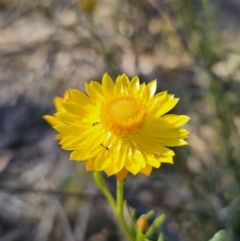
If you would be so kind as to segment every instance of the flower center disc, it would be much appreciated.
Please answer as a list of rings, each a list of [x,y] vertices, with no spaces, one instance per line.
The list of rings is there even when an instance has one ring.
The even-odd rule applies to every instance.
[[[146,111],[144,106],[139,100],[134,98],[130,96],[119,96],[111,99],[102,107],[101,112],[100,118],[103,126],[106,130],[118,135],[126,136],[135,132],[142,127],[144,123],[146,115]]]

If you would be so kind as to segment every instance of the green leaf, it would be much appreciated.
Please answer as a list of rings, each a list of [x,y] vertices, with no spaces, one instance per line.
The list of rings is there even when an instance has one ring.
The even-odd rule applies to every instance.
[[[154,218],[154,211],[152,210],[147,213],[143,215],[146,220],[147,218],[148,222],[153,216]]]
[[[164,237],[162,233],[160,233],[158,237],[158,240],[156,241],[164,241]]]
[[[134,237],[137,233],[136,223],[135,218],[135,210],[131,211],[128,205],[126,200],[124,200],[123,203],[124,206],[128,212],[128,214],[130,218],[130,227],[131,231],[134,235]]]
[[[221,230],[217,232],[209,241],[224,241],[226,237],[226,231],[225,230]]]
[[[140,241],[145,240],[143,241],[147,240],[145,239],[143,234],[138,230],[137,232],[136,241]]]
[[[154,232],[160,228],[163,223],[165,219],[165,215],[163,214],[161,215],[157,218],[154,221],[147,231],[145,235],[146,238],[150,238],[153,234]]]

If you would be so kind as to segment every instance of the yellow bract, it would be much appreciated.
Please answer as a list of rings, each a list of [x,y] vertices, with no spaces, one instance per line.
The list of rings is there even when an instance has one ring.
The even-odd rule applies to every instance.
[[[190,119],[186,116],[182,115],[165,114],[169,111],[176,105],[179,99],[175,98],[166,91],[155,94],[157,86],[156,81],[141,84],[137,76],[130,80],[125,74],[118,76],[115,83],[108,74],[104,74],[101,84],[95,81],[85,85],[87,95],[75,89],[69,89],[65,94],[63,98],[59,97],[55,98],[56,113],[52,116],[47,115],[43,117],[60,133],[57,137],[63,149],[72,151],[70,156],[70,160],[85,161],[87,170],[105,171],[109,175],[116,175],[120,181],[124,179],[129,172],[135,175],[140,172],[150,176],[153,167],[158,169],[162,163],[173,163],[174,152],[167,147],[187,145],[187,143],[184,139],[188,137],[188,132],[180,127]]]
[[[142,217],[141,217],[138,219],[136,224],[138,229],[143,232],[144,231],[145,231],[148,226],[148,220],[146,218]]]

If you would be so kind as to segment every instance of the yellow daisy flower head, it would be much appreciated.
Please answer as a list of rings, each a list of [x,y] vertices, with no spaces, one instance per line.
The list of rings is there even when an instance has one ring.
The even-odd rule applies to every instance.
[[[173,163],[174,152],[167,147],[187,145],[188,144],[184,139],[188,137],[188,131],[180,127],[189,120],[189,116],[181,115],[167,114],[177,103],[179,99],[170,94],[166,91],[155,94],[157,87],[156,79],[147,84],[141,84],[137,76],[130,80],[125,74],[118,76],[115,83],[107,73],[102,76],[102,85],[94,80],[85,85],[87,95],[76,89],[69,89],[65,94],[63,98],[59,97],[55,98],[56,113],[52,116],[47,115],[43,117],[60,133],[57,138],[63,149],[72,151],[70,155],[70,160],[81,161],[86,161],[86,167],[87,171],[93,170],[100,171],[104,171],[109,175],[115,175],[121,182],[129,172],[135,175],[139,173],[150,175],[152,168],[159,168],[162,163]]]

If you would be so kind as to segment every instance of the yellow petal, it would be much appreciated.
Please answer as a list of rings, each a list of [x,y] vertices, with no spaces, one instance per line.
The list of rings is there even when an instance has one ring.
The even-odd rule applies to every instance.
[[[54,105],[56,110],[59,111],[63,110],[62,103],[62,102],[65,100],[61,97],[58,96],[54,98]]]
[[[64,138],[58,143],[61,145],[63,145],[76,139],[78,137],[74,136],[64,136]]]
[[[101,84],[95,81],[91,81],[90,84],[90,86],[94,91],[98,99],[98,100],[99,101],[94,104],[101,105],[101,102],[104,101],[105,101],[105,99],[102,86]]]
[[[141,168],[140,164],[136,162],[133,162],[131,166],[127,166],[126,169],[131,173],[134,175],[138,174],[140,172]]]
[[[171,100],[170,100],[163,104],[159,110],[157,111],[155,115],[158,116],[160,116],[166,113],[175,107],[176,103],[177,104],[179,100],[179,98],[175,98]]]
[[[173,157],[159,157],[158,160],[162,163],[166,163],[173,164]]]
[[[114,155],[114,163],[116,167],[117,167],[119,171],[124,167],[126,160],[128,151],[128,147],[124,147],[122,146],[120,150],[115,152]]]
[[[188,145],[188,142],[182,139],[161,139],[160,143],[165,146],[171,147],[176,146],[181,146]]]
[[[55,126],[60,124],[64,124],[59,120],[55,116],[45,115],[43,117],[50,125]]]
[[[149,176],[151,174],[152,170],[152,166],[148,165],[146,165],[146,167],[141,169],[141,172],[146,175]]]
[[[128,87],[130,82],[128,78],[125,74],[118,76],[117,81],[116,79],[115,87],[116,93],[120,93],[124,92],[124,90]]]
[[[157,93],[151,100],[152,103],[150,104],[156,104],[158,101],[160,103],[166,99],[168,91],[164,91]]]
[[[107,96],[112,93],[114,92],[115,87],[113,81],[110,76],[106,73],[103,76],[102,81],[102,85],[103,91],[105,96]]]
[[[80,116],[82,115],[82,111],[80,107],[79,109],[79,106],[73,103],[68,102],[64,102],[63,105],[64,108],[69,112],[74,115]]]
[[[147,131],[147,129],[155,133],[156,133],[157,129],[160,133],[160,131],[165,131],[179,127],[187,123],[190,118],[188,116],[180,115],[173,115],[171,114],[162,116],[158,118],[156,118],[153,116],[149,114],[147,117],[146,121],[146,125],[144,125],[144,127]]]
[[[175,129],[164,131],[163,131],[156,133],[156,136],[166,138],[166,139],[171,138],[177,138],[181,139],[183,138],[187,138],[189,133],[186,129],[182,129],[176,128]]]
[[[149,90],[150,94],[150,97],[153,97],[156,91],[157,87],[157,82],[158,81],[154,80],[150,82],[146,85]]]
[[[75,151],[71,153],[70,158],[72,160],[80,160],[78,161],[87,160],[97,156],[101,151],[101,148],[97,147],[95,147],[90,150],[76,150],[77,153],[75,155]]]
[[[85,88],[88,95],[92,101],[95,106],[100,104],[103,99],[102,93],[101,93],[97,91],[99,90],[94,88],[94,84],[85,84]]]
[[[136,75],[135,77],[133,77],[130,83],[130,85],[132,89],[133,93],[136,93],[137,90],[139,90],[140,84],[139,79]]]
[[[113,164],[111,165],[106,168],[104,169],[106,170],[104,170],[107,175],[110,176],[115,174],[119,172],[119,170],[120,169],[116,168],[117,167]]]
[[[153,121],[149,119],[147,122],[139,132],[139,134],[143,139],[146,135],[148,137],[146,138],[155,142],[159,142],[162,143],[162,140],[169,139],[183,139],[187,138],[189,133],[188,132],[186,129],[176,128],[166,128],[169,126],[165,125],[161,126],[161,121]]]
[[[168,114],[170,115],[165,115],[160,118],[160,120],[165,122],[165,125],[170,124],[168,125],[172,124],[174,127],[178,127],[183,125],[187,123],[190,119],[190,117],[184,115],[180,115]],[[163,124],[162,122],[161,125]]]
[[[78,160],[80,159],[78,158],[81,154],[80,155],[79,151],[74,151],[72,152],[71,153],[69,159],[71,160],[75,160],[73,161],[77,160],[79,161],[82,159]]]
[[[66,136],[62,134],[58,134],[53,138],[56,140],[61,140]]]
[[[143,103],[145,104],[145,102],[147,102],[149,100],[150,96],[150,91],[148,87],[147,89],[144,85],[144,88],[140,89],[139,93],[138,94],[140,97]]]
[[[59,120],[65,123],[71,124],[71,123],[73,124],[81,121],[82,118],[79,116],[73,115],[68,112],[64,111],[65,112],[57,112],[55,115]]]
[[[53,128],[62,134],[67,135],[77,136],[81,133],[81,129],[80,128],[76,126],[76,127],[72,125],[55,125],[57,126],[53,126]]]
[[[73,138],[66,141],[64,140],[59,143],[63,146],[61,147],[66,150],[81,149],[85,148],[88,149],[94,146],[100,146],[100,145],[105,138],[105,135],[101,134],[100,135],[101,129],[97,128],[94,129],[96,130],[92,132],[92,134],[85,137],[83,135],[72,137]],[[101,136],[101,138],[98,137]]]
[[[161,164],[158,159],[157,159],[152,155],[147,155],[147,164],[153,166],[151,167],[159,168]]]
[[[162,153],[163,155],[172,156],[174,155],[174,152],[171,150],[167,148],[156,142],[157,141],[152,142],[145,138],[140,136],[139,133],[142,133],[139,131],[140,132],[129,137],[136,145],[140,150],[144,150],[144,152],[149,153],[154,153],[159,154],[157,153]]]
[[[107,168],[111,163],[111,157],[109,155],[107,150],[103,151],[101,151],[99,155],[96,157],[95,162],[95,170],[97,171],[101,171]]]
[[[138,162],[142,169],[143,168],[146,166],[146,160],[145,158],[147,157],[143,156],[143,155],[140,151],[136,150],[135,151],[132,156],[132,158],[134,162]]]
[[[73,101],[77,104],[83,106],[87,105],[91,105],[92,103],[90,98],[80,91],[76,89],[69,89],[70,94]]]

